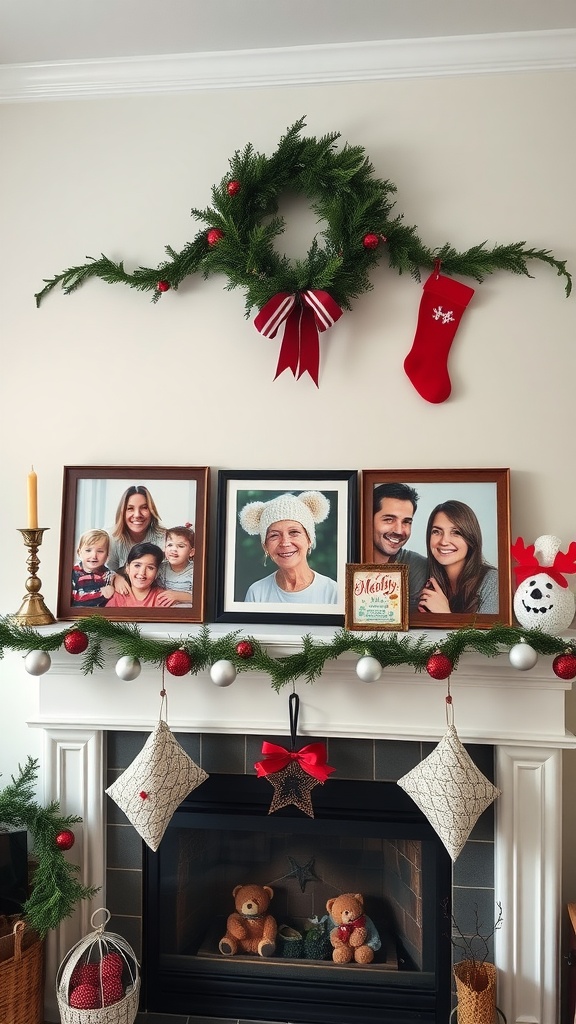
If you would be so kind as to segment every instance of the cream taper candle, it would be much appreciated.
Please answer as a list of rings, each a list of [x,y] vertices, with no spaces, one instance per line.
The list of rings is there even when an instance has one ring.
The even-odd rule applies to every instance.
[[[32,465],[31,471],[28,475],[28,529],[38,529],[38,523],[37,488],[37,475]]]

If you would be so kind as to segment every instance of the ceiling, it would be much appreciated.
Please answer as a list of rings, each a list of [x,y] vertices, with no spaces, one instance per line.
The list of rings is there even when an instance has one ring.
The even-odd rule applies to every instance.
[[[576,28],[576,3],[572,0],[379,0],[160,0],[0,0],[0,65],[6,65],[174,54],[187,54],[385,40],[572,29]]]

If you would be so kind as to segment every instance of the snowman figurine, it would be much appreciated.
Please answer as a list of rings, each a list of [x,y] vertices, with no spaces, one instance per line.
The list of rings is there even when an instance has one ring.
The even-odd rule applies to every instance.
[[[570,590],[564,574],[576,572],[576,542],[571,543],[566,553],[560,551],[561,539],[551,535],[544,535],[536,539],[533,545],[526,547],[521,537],[511,547],[512,558],[519,563],[514,568],[517,586],[513,602],[514,613],[520,625],[527,629],[537,628],[548,634],[556,634],[568,628],[574,617],[576,601],[574,593]]]

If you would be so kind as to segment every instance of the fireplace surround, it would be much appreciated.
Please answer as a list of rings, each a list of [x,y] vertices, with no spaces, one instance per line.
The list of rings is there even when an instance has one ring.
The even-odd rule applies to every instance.
[[[502,902],[504,923],[494,940],[494,956],[498,972],[498,1001],[510,1023],[552,1024],[558,1020],[561,845],[561,751],[576,746],[576,738],[565,730],[564,698],[571,684],[554,677],[549,659],[542,658],[528,673],[511,668],[506,654],[489,660],[473,653],[464,655],[451,681],[457,731],[465,744],[494,751],[495,781],[503,793],[494,806],[494,887],[487,886],[489,900]],[[59,800],[64,811],[83,816],[71,858],[81,865],[83,881],[104,887],[92,906],[84,905],[50,937],[47,953],[47,977],[52,978],[63,954],[89,927],[90,912],[115,893],[106,876],[106,827],[105,822],[106,736],[132,733],[139,751],[142,738],[159,717],[161,675],[157,668],[145,667],[137,681],[121,682],[114,672],[115,656],[110,652],[104,668],[85,678],[65,651],[55,654],[51,671],[39,679],[38,715],[28,724],[44,729],[43,798]],[[299,736],[327,738],[332,763],[338,767],[337,746],[343,740],[365,741],[352,746],[374,758],[402,757],[411,748],[424,756],[445,732],[445,685],[404,666],[387,670],[376,684],[360,683],[355,673],[355,657],[346,655],[327,665],[320,679],[296,686],[301,699]],[[258,758],[260,738],[287,737],[287,696],[273,691],[267,678],[256,672],[242,673],[229,689],[216,688],[207,674],[168,680],[168,718],[173,731],[206,746],[204,767],[211,772],[210,751],[219,736],[237,758],[243,750],[242,772]],[[274,657],[300,649],[299,629],[284,626],[280,635],[270,626],[253,631]],[[58,1020],[53,993],[47,989],[47,1019]],[[315,629],[314,640],[331,638],[332,629]],[[156,625],[150,634],[168,636],[169,630]],[[442,633],[427,634],[427,642]]]

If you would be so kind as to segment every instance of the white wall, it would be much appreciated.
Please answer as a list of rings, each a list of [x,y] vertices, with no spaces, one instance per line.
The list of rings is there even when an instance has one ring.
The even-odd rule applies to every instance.
[[[425,404],[403,373],[402,363],[412,343],[421,292],[420,285],[381,266],[373,274],[374,288],[323,338],[320,388],[285,374],[273,384],[278,343],[264,340],[244,317],[244,293],[224,291],[225,280],[193,278],[155,305],[134,290],[93,281],[68,298],[55,291],[37,311],[33,296],[45,278],[103,252],[132,266],[158,264],[168,243],[178,249],[197,233],[189,208],[209,204],[211,185],[226,174],[231,153],[251,139],[257,149],[270,154],[284,129],[305,113],[310,135],[340,130],[343,141],[365,146],[378,175],[398,184],[397,209],[429,245],[520,242],[550,248],[576,272],[574,175],[576,140],[572,131],[576,72],[551,72],[260,90],[197,92],[186,95],[0,106],[0,315],[3,357],[0,408],[3,461],[1,612],[16,611],[24,594],[25,552],[16,528],[26,524],[25,481],[31,462],[38,471],[41,525],[51,527],[40,553],[44,597],[56,609],[62,469],[63,465],[206,465],[233,468],[464,468],[509,466],[512,471],[512,532],[530,541],[542,533],[556,533],[566,544],[576,537],[576,500],[572,452],[576,335],[576,298],[565,300],[562,281],[545,265],[533,264],[534,280],[500,272],[479,285],[455,341],[450,361],[453,395],[443,406]],[[7,777],[27,754],[39,754],[39,735],[26,727],[36,708],[37,680],[23,674],[20,656],[8,654],[0,665],[0,771]],[[305,252],[294,230],[286,232],[285,250]],[[572,725],[576,727],[575,700],[571,698]],[[576,875],[568,884],[574,899]]]

